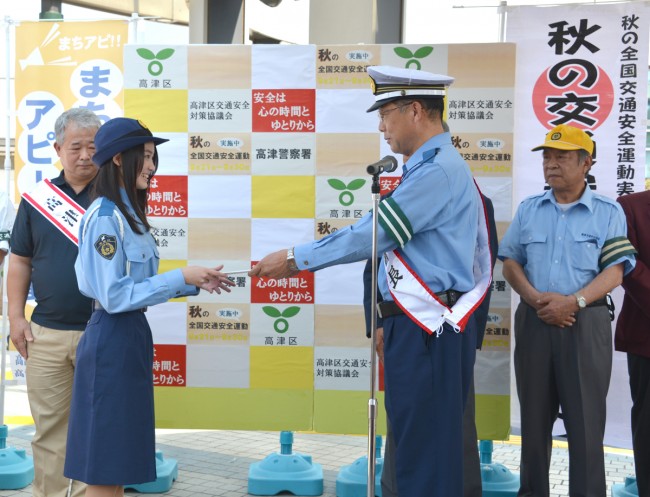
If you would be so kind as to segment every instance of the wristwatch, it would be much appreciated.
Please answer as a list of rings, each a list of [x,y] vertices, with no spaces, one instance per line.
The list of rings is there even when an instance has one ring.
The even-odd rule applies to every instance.
[[[297,266],[294,255],[294,249],[293,247],[287,250],[287,265],[290,270],[296,272],[300,270]]]
[[[577,304],[580,310],[584,309],[587,305],[585,297],[577,293],[573,294],[576,298]]]

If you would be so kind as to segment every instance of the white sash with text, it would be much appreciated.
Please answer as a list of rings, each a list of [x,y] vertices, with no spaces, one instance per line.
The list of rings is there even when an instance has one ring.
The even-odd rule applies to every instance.
[[[484,204],[480,196],[477,244],[474,257],[473,270],[476,284],[473,289],[462,295],[459,299],[451,308],[444,304],[435,293],[431,291],[404,259],[398,249],[385,253],[383,258],[388,287],[395,302],[415,323],[430,334],[441,334],[445,322],[452,326],[457,333],[463,331],[471,315],[481,303],[490,288],[492,278],[491,253],[487,219]]]
[[[85,210],[49,180],[45,179],[37,184],[36,188],[32,192],[22,194],[22,197],[28,202],[60,231],[73,243],[78,247],[78,235],[80,222]]]

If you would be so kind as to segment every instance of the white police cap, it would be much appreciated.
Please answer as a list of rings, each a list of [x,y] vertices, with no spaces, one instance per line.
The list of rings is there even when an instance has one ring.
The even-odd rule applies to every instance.
[[[371,112],[394,100],[405,98],[444,98],[447,87],[453,83],[454,78],[449,76],[431,73],[425,71],[387,66],[369,66],[366,71],[371,79],[372,89],[376,101],[366,112]]]

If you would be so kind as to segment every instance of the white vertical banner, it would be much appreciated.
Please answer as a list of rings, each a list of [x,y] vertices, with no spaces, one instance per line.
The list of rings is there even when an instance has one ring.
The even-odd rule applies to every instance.
[[[543,178],[541,152],[531,152],[531,148],[543,143],[546,131],[560,124],[576,126],[591,134],[596,144],[595,162],[588,178],[588,184],[595,192],[611,198],[644,190],[645,162],[648,49],[650,20],[650,2],[626,2],[614,4],[575,5],[548,7],[508,7],[507,42],[517,42],[515,113],[515,139],[513,169],[514,193],[513,212],[524,198],[548,188]],[[630,399],[625,356],[615,352],[608,402],[605,444],[631,448],[629,417]],[[513,394],[513,427],[519,427],[518,407]],[[619,309],[623,292],[619,288],[613,295]],[[566,433],[559,426],[557,433]]]
[[[507,41],[517,42],[515,114],[515,134],[517,138],[514,151],[515,208],[523,198],[540,191],[544,184],[540,153],[529,150],[543,142],[545,133],[554,126],[561,124],[576,126],[590,133],[596,143],[596,162],[591,172],[590,185],[596,192],[611,197],[644,190],[648,51],[648,31],[650,24],[650,2],[628,2],[608,5],[577,5],[557,7],[517,7],[508,9]]]

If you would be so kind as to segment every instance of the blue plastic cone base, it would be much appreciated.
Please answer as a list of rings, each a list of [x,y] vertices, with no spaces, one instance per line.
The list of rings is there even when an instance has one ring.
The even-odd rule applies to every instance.
[[[157,479],[152,482],[124,486],[125,489],[129,488],[142,493],[163,493],[169,491],[178,476],[178,465],[176,459],[165,459],[161,451],[157,450],[156,453],[156,467]]]
[[[262,461],[250,464],[248,479],[248,493],[254,495],[275,495],[281,492],[289,492],[295,495],[310,496],[323,495],[323,473],[321,464],[313,463],[310,455],[292,453],[293,433],[289,431],[283,431],[280,435],[281,453],[276,452],[269,455]]]
[[[612,497],[639,497],[638,486],[637,488],[636,477],[626,477],[624,484],[614,484],[612,487]]]
[[[336,482],[336,493],[337,497],[367,497],[367,491],[368,465],[368,460],[367,456],[362,456],[356,460],[350,465],[342,467],[338,474]],[[382,497],[381,481],[384,459],[381,457],[376,458],[375,485],[375,496]]]
[[[508,497],[517,495],[520,485],[520,477],[518,473],[511,472],[508,468],[501,464],[497,463],[481,464],[481,470],[483,497]]]
[[[508,468],[501,464],[492,462],[493,444],[492,440],[481,440],[479,443],[479,450],[481,463],[482,497],[508,497],[517,495],[520,485],[520,477],[518,473],[511,472]]]
[[[0,490],[14,490],[23,488],[31,484],[34,478],[34,470],[33,459],[26,455],[25,449],[18,449],[6,446],[6,441],[8,434],[8,427],[5,425],[0,425]]]
[[[8,447],[0,449],[0,490],[14,490],[23,488],[31,484],[34,478],[34,467],[32,458],[26,455],[25,450]]]
[[[252,463],[249,469],[248,480],[248,493],[254,495],[275,495],[281,492],[290,492],[296,495],[312,496],[323,495],[323,473],[321,465],[312,462],[311,456],[297,453],[287,454],[273,453],[260,462]]]

